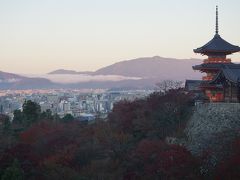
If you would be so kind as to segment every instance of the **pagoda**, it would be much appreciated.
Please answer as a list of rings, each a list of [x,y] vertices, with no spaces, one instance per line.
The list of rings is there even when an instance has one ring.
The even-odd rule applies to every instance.
[[[202,81],[199,86],[199,87],[204,93],[210,102],[239,102],[240,98],[239,83],[240,85],[240,65],[232,63],[230,59],[226,56],[240,51],[240,47],[233,45],[226,41],[219,35],[218,18],[218,6],[216,6],[216,25],[215,34],[212,40],[211,39],[208,43],[201,47],[193,50],[196,53],[203,55],[208,56],[208,58],[204,60],[201,65],[192,66],[194,70],[198,70],[203,73],[206,73],[206,75],[202,77]]]

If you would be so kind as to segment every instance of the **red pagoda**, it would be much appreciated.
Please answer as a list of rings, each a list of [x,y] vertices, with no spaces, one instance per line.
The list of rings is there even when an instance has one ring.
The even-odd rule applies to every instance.
[[[197,53],[208,56],[208,58],[204,60],[202,64],[200,65],[193,66],[193,69],[201,71],[202,73],[206,73],[206,76],[203,76],[202,81],[198,87],[203,91],[205,95],[209,100],[211,102],[240,102],[240,65],[232,63],[230,59],[226,56],[240,51],[240,47],[231,44],[226,41],[219,36],[218,19],[218,5],[216,8],[216,28],[215,35],[213,39],[203,46],[199,48],[192,50]]]

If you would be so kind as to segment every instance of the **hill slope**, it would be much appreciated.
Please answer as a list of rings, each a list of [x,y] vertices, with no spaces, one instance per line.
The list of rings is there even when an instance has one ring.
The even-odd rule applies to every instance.
[[[157,83],[163,80],[178,80],[183,81],[187,79],[200,79],[202,75],[198,72],[194,72],[192,69],[192,65],[200,64],[203,60],[193,59],[182,59],[164,58],[157,56],[153,57],[141,58],[119,62],[106,67],[100,69],[94,72],[79,72],[71,70],[67,70],[61,69],[48,73],[50,75],[68,75],[66,77],[71,78],[70,75],[75,76],[79,74],[85,74],[90,76],[111,75],[116,75],[128,77],[139,77],[139,80],[133,80],[126,78],[125,80],[117,81],[111,81],[104,79],[100,81],[94,80],[83,82],[74,83],[68,84],[60,83],[55,83],[46,77],[39,78],[35,77],[26,77],[0,71],[0,89],[16,89],[57,88],[127,88],[139,88],[154,87],[156,83]]]
[[[203,60],[195,59],[183,59],[165,58],[157,56],[152,57],[139,58],[131,60],[122,61],[100,69],[94,72],[87,71],[83,72],[79,72],[72,70],[68,70],[60,69],[53,71],[47,74],[77,74],[100,75],[117,75],[131,77],[140,77],[150,79],[170,79],[177,80],[194,79],[198,79],[201,77],[200,73],[192,71],[192,66],[197,64],[201,64]]]
[[[93,72],[88,71],[76,72],[78,71],[71,70],[60,69],[47,73],[50,74],[90,74]]]
[[[199,64],[203,61],[195,59],[182,59],[164,58],[157,56],[153,57],[145,58],[140,58],[132,60],[124,61],[102,68],[93,73],[93,74],[98,75],[119,75],[131,77],[154,78],[169,79],[178,80],[182,80],[190,78],[196,79],[201,78],[200,73],[196,73],[192,70],[192,66],[198,64]]]
[[[11,73],[0,71],[0,89],[27,89],[44,88],[51,88],[56,87],[56,84],[47,79],[43,78],[30,78],[18,75]]]

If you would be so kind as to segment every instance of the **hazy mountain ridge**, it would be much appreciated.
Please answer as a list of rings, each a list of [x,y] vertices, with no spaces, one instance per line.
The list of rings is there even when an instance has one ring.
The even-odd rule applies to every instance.
[[[165,58],[158,56],[152,57],[138,58],[136,59],[123,61],[104,67],[99,69],[94,72],[79,72],[72,70],[66,70],[62,69],[51,72],[48,74],[80,74],[80,73],[92,75],[117,75],[129,77],[155,78],[159,78],[160,77],[170,79],[178,79],[194,78],[200,78],[199,73],[194,73],[191,66],[202,63],[202,60],[198,59],[181,59],[169,58]]]
[[[157,56],[153,57],[141,58],[119,62],[106,67],[100,69],[94,72],[79,72],[72,70],[67,70],[61,69],[48,73],[50,75],[56,75],[60,74],[65,75],[72,75],[85,74],[93,76],[108,75],[115,75],[129,77],[140,77],[141,79],[137,80],[131,79],[116,81],[111,81],[107,80],[103,81],[93,81],[73,83],[63,84],[53,82],[47,78],[27,77],[22,76],[11,73],[1,72],[0,70],[0,89],[23,89],[52,88],[123,88],[121,87],[135,88],[154,87],[156,83],[165,80],[179,80],[183,81],[186,79],[200,79],[201,75],[199,72],[195,72],[191,69],[193,65],[200,64],[203,60],[195,59],[184,59],[164,58]]]
[[[21,79],[25,77],[22,77],[22,76],[11,73],[7,73],[7,72],[0,71],[0,80],[4,81],[8,79]]]
[[[30,78],[26,77],[11,73],[0,71],[0,89],[28,89],[45,88],[52,88],[56,86],[56,84],[47,79],[43,78]]]
[[[89,71],[85,71],[79,72],[72,70],[59,69],[48,73],[49,74],[90,74],[93,72]]]
[[[165,58],[157,56],[153,57],[151,57],[141,58],[130,60],[119,62],[109,66],[102,68],[98,70],[93,73],[95,75],[119,75],[131,77],[154,78],[158,78],[160,77],[164,79],[172,79],[177,80],[189,78],[199,78],[199,73],[195,73],[195,77],[194,75],[194,71],[192,70],[192,66],[197,64],[201,64],[202,60],[196,59],[183,59]]]

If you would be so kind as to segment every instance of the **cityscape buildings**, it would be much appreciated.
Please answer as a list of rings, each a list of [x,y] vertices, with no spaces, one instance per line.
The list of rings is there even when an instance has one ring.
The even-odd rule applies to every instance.
[[[67,114],[71,114],[73,117],[86,120],[93,120],[96,116],[104,118],[112,109],[115,103],[123,100],[127,100],[132,101],[136,99],[143,98],[147,96],[154,91],[150,90],[112,91],[94,91],[84,92],[81,90],[15,90],[10,90],[6,91],[0,91],[0,108],[1,114],[7,114],[12,120],[14,110],[21,110],[23,104],[26,100],[30,100],[39,104],[42,112],[49,110],[54,114],[58,114],[60,117],[64,117]]]

